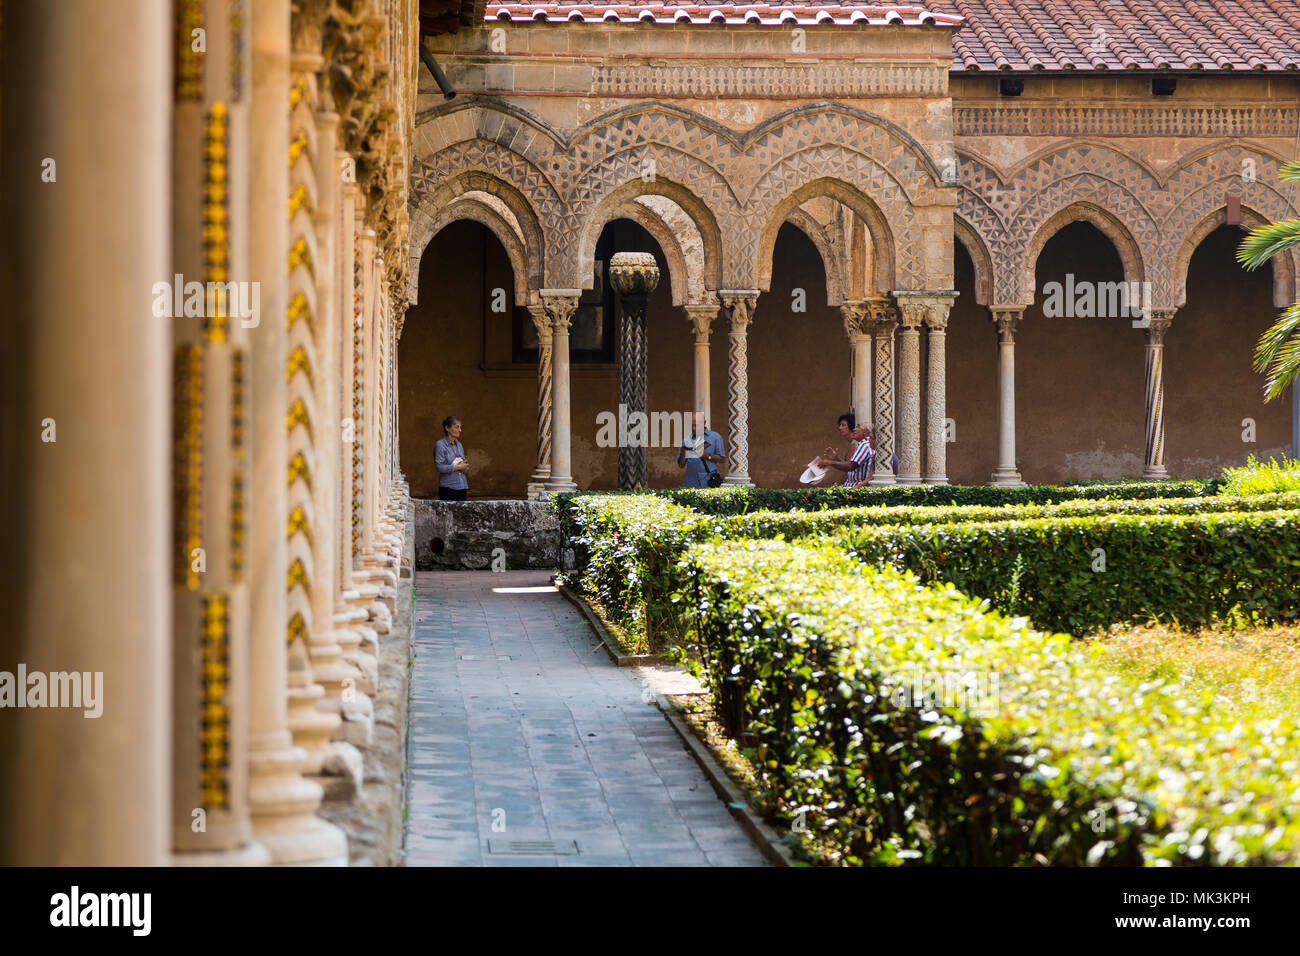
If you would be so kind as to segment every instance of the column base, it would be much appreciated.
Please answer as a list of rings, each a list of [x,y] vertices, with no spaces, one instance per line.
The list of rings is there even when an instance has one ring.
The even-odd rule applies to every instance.
[[[547,490],[544,482],[538,481],[530,481],[526,486],[525,493],[525,497],[530,500],[542,499],[546,496]]]
[[[1170,477],[1166,468],[1162,465],[1156,465],[1145,467],[1141,477],[1144,480],[1164,480]]]
[[[915,476],[905,476],[899,475],[896,482],[899,485],[906,485],[911,486],[920,485],[924,483],[922,479],[919,475]]]
[[[271,853],[266,846],[254,839],[240,847],[227,851],[187,851],[173,852],[170,859],[171,865],[181,867],[268,866],[272,861]]]
[[[551,493],[559,493],[570,492],[578,490],[576,483],[568,476],[559,476],[557,477],[549,477],[546,481],[544,487],[544,491]]]
[[[898,483],[896,476],[892,472],[892,470],[888,470],[884,475],[878,474],[872,477],[868,484],[873,487],[894,486]]]
[[[1025,487],[1026,485],[1017,469],[999,467],[992,473],[991,477],[990,484],[994,486],[1005,487]]]
[[[726,475],[723,480],[723,485],[730,485],[746,487],[754,487],[753,482],[747,474]]]
[[[939,476],[927,476],[924,480],[924,484],[931,485],[948,485],[949,481],[946,476],[941,475]]]

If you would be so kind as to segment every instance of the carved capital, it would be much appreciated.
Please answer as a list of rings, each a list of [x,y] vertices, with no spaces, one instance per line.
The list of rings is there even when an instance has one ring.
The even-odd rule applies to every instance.
[[[1013,309],[1006,310],[998,309],[992,309],[992,320],[996,328],[1000,343],[1013,344],[1015,332],[1023,316],[1023,310]]]
[[[529,305],[527,308],[537,334],[540,347],[549,348],[552,343],[552,332],[551,321],[546,308],[542,305]]]
[[[656,288],[660,277],[660,272],[653,253],[621,252],[614,255],[610,260],[609,269],[610,283],[616,293],[622,296],[646,296]]]
[[[851,342],[864,335],[868,334],[868,307],[866,301],[846,301],[839,306],[845,331]]]
[[[867,323],[876,331],[886,328],[891,328],[898,323],[898,311],[893,302],[886,298],[873,298],[866,300],[868,314]]]
[[[759,292],[755,290],[720,290],[718,295],[723,307],[727,312],[732,333],[744,334],[751,321]]]
[[[1171,326],[1176,310],[1153,310],[1145,324],[1147,343],[1153,346],[1163,346],[1165,337]]]
[[[550,319],[553,334],[563,334],[567,335],[581,297],[581,290],[542,290],[540,294],[543,308]]]
[[[718,313],[718,304],[701,304],[699,305],[689,305],[684,307],[688,320],[691,324],[697,343],[704,344],[708,343],[711,331],[711,326]]]

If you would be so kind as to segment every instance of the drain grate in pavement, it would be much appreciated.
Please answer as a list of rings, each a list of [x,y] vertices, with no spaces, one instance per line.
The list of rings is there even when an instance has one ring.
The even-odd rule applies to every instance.
[[[514,658],[508,655],[461,655],[459,659],[469,661],[510,661]]]
[[[488,852],[492,855],[528,855],[532,856],[575,855],[579,853],[576,841],[530,840],[488,840]]]

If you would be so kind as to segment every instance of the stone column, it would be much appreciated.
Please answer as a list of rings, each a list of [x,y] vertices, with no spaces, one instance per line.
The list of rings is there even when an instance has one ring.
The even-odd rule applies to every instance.
[[[871,370],[870,359],[871,337],[868,325],[868,304],[864,301],[850,301],[842,304],[840,309],[845,331],[850,344],[851,373],[850,380],[850,409],[857,421],[871,421]]]
[[[928,331],[928,357],[926,411],[927,456],[925,484],[947,484],[946,464],[946,326],[953,298],[945,296],[937,296],[928,300],[924,321]]]
[[[1164,339],[1170,327],[1175,310],[1153,311],[1145,333],[1145,465],[1142,475],[1143,479],[1164,479],[1169,477],[1164,462],[1164,398],[1163,375]]]
[[[895,441],[894,335],[898,320],[897,308],[888,299],[872,299],[868,301],[869,319],[873,334],[875,359],[873,426],[873,443],[876,454],[875,473],[870,485],[894,485],[896,481],[892,468],[892,458],[896,446]]]
[[[1015,402],[1015,383],[1014,333],[1023,316],[1023,310],[993,308],[992,316],[998,335],[998,378],[999,404],[997,465],[991,476],[991,485],[1018,487],[1025,485],[1016,465]]]
[[[577,486],[571,474],[571,414],[569,360],[569,329],[581,295],[581,290],[542,290],[541,295],[543,305],[551,321],[552,337],[552,410],[553,432],[551,470],[545,485],[547,491],[559,492],[576,490]]]
[[[709,340],[711,332],[711,325],[718,313],[716,301],[711,304],[687,305],[685,309],[688,319],[691,323],[694,336],[694,402],[692,410],[700,412],[708,426],[712,427],[711,408],[710,362]]]
[[[170,580],[188,578],[193,562],[181,526],[173,538],[169,512],[173,334],[184,318],[171,316],[170,163],[174,13],[164,0],[109,5],[98,0],[5,4],[0,86],[9,91],[3,114],[0,216],[5,225],[0,272],[6,346],[0,354],[0,447],[4,542],[0,584],[7,620],[0,634],[0,670],[71,671],[100,676],[94,705],[77,709],[0,709],[0,866],[163,866],[170,858],[171,714]],[[196,763],[175,771],[197,782]],[[164,315],[153,310],[159,295],[169,307]],[[197,648],[198,626],[186,635]]]
[[[249,798],[251,492],[250,428],[253,363],[250,335],[260,328],[279,324],[259,301],[262,314],[245,318],[212,289],[199,316],[175,319],[173,522],[178,559],[172,599],[174,640],[172,837],[177,865],[261,864],[269,861],[268,849],[252,839]],[[215,0],[200,23],[192,5],[181,5],[176,44],[172,227],[173,269],[186,282],[238,283],[251,293],[249,258],[250,195],[249,22],[232,0]],[[205,28],[206,52],[193,51],[190,26]],[[283,434],[283,405],[272,408]],[[282,620],[277,621],[277,640],[283,640]],[[274,210],[283,224],[284,204]],[[283,363],[275,372],[283,380]]]
[[[727,454],[728,473],[724,483],[750,486],[748,448],[748,393],[747,330],[752,318],[759,292],[755,290],[723,290],[718,293],[729,320],[729,430]]]
[[[312,157],[315,129],[302,98],[309,97],[305,77],[297,90],[297,138],[290,142],[290,0],[259,0],[252,13],[251,192],[249,198],[251,275],[260,286],[266,318],[252,333],[252,408],[253,472],[250,532],[251,582],[250,804],[254,835],[270,851],[272,863],[295,865],[314,863],[346,864],[346,842],[341,830],[313,816],[323,795],[320,786],[300,776],[308,755],[293,743],[288,724],[288,645],[311,639],[311,476],[315,468],[312,377],[315,238],[310,208],[315,191]],[[296,186],[290,199],[290,174]]]
[[[538,497],[543,492],[551,471],[552,418],[552,335],[551,324],[545,308],[540,305],[529,305],[528,310],[538,337],[538,366],[537,459],[535,469],[527,488],[528,498]]]
[[[926,309],[926,304],[913,298],[900,296],[901,328],[899,335],[899,372],[901,379],[899,391],[899,425],[898,442],[899,468],[898,483],[903,484],[919,484],[921,480],[920,332]]]
[[[642,417],[644,425],[639,441],[634,442],[631,427],[628,436],[620,436],[618,451],[620,490],[643,490],[648,482],[649,411],[648,402],[646,313],[648,297],[658,284],[659,270],[653,253],[615,253],[610,262],[609,271],[611,285],[621,301],[620,404],[625,407],[628,420],[637,412]]]

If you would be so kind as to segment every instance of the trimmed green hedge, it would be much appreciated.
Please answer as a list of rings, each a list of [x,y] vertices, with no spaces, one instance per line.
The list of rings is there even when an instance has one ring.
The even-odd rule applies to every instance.
[[[1237,499],[1222,498],[1074,502],[1053,506],[939,508],[843,509],[820,512],[761,513],[727,518],[706,517],[655,496],[586,495],[568,499],[565,523],[578,556],[579,582],[621,626],[644,632],[655,651],[674,641],[682,631],[667,597],[679,583],[675,563],[692,543],[712,538],[795,538],[834,533],[867,561],[910,569],[927,582],[948,582],[1005,610],[1028,615],[1037,626],[1082,633],[1125,620],[1153,617],[1195,626],[1229,614],[1254,614],[1266,620],[1287,620],[1296,617],[1300,548],[1293,511],[1261,511],[1262,522],[1241,511],[1297,505],[1300,495],[1285,494]],[[1228,521],[1171,520],[1222,511]],[[1093,571],[1098,547],[1105,552],[1106,571]],[[1028,519],[1014,522],[977,520],[991,516]],[[908,521],[933,522],[942,517],[951,523],[907,525]]]
[[[1038,485],[1016,488],[989,486],[914,485],[893,487],[776,489],[725,487],[714,489],[678,489],[653,492],[676,503],[685,505],[703,514],[726,516],[764,510],[769,511],[816,510],[857,506],[943,506],[1048,504],[1081,499],[1130,500],[1134,499],[1202,497],[1216,494],[1221,483],[1217,478],[1180,481],[1089,483],[1058,486]]]
[[[945,524],[1108,514],[1188,514],[1235,511],[1243,512],[1300,509],[1300,492],[1249,496],[1224,496],[1122,500],[1104,499],[1069,501],[1058,504],[1035,504],[999,506],[979,505],[947,507],[923,507],[901,506],[886,508],[864,506],[817,511],[760,511],[721,519],[718,527],[722,536],[765,538],[781,535],[790,538],[833,533],[849,528],[863,526]]]
[[[1083,645],[1025,628],[952,589],[923,588],[911,574],[865,568],[830,550],[770,542],[727,541],[694,546],[683,562],[682,602],[690,607],[707,679],[734,734],[748,734],[764,788],[808,843],[846,864],[901,861],[957,865],[1294,864],[1300,856],[1300,794],[1294,793],[1300,730],[1293,716],[1243,727],[1214,705],[1212,697],[1192,698],[1175,683],[1141,682],[1113,674]],[[927,680],[933,697],[943,674],[985,685],[983,696],[954,693],[948,701],[924,699]]]
[[[1151,618],[1191,626],[1207,625],[1217,619],[1243,615],[1269,621],[1295,619],[1300,612],[1300,530],[1295,510],[1253,513],[1231,512],[1190,515],[1111,515],[1041,518],[1019,521],[939,525],[858,527],[842,534],[842,545],[866,562],[912,570],[924,583],[947,582],[967,594],[989,599],[997,607],[1029,616],[1037,626],[1082,634],[1122,621]]]

